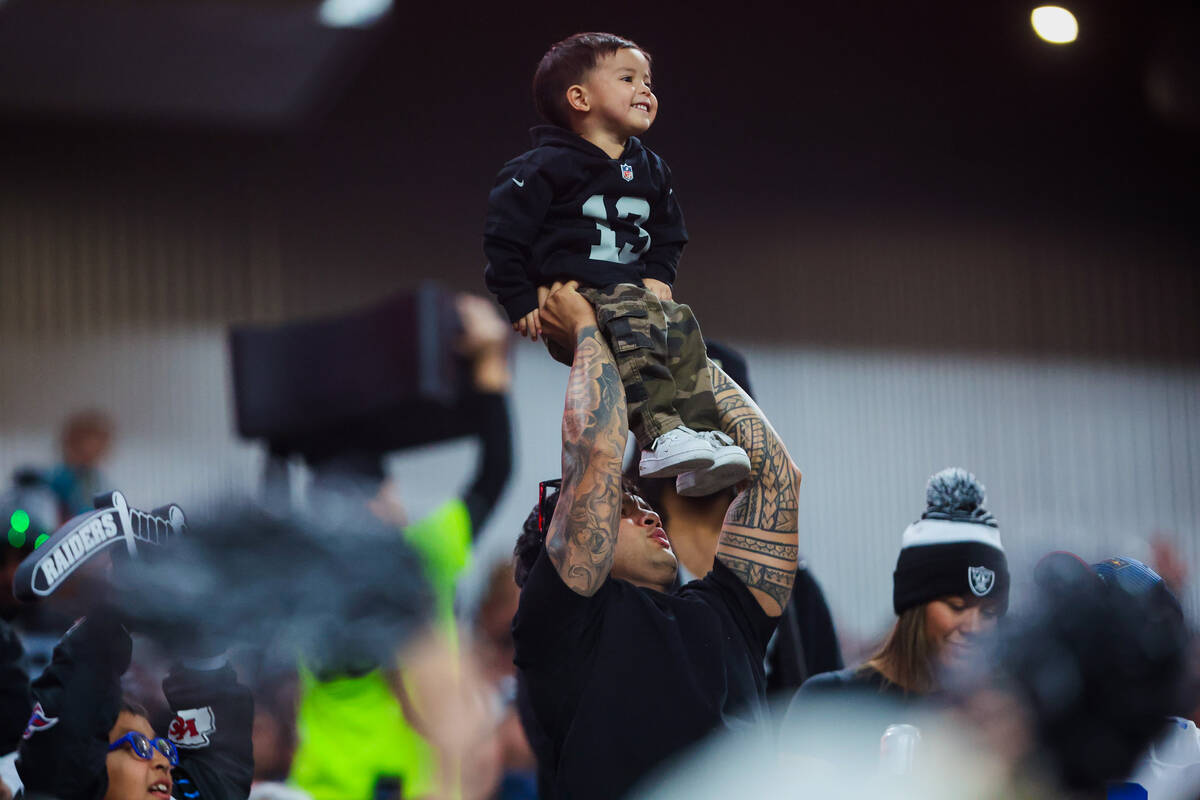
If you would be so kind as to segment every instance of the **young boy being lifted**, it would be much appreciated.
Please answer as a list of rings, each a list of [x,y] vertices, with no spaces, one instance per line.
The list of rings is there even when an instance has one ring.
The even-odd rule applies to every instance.
[[[639,467],[642,477],[675,477],[678,493],[691,496],[710,494],[746,478],[750,466],[747,454],[720,430],[701,331],[689,306],[674,302],[671,288],[687,234],[666,163],[637,140],[655,120],[659,102],[651,90],[651,56],[634,42],[608,33],[578,33],[556,44],[542,57],[534,76],[533,93],[538,112],[550,123],[532,129],[534,148],[504,165],[490,194],[484,241],[487,285],[505,309],[516,331],[535,340],[540,335],[539,306],[552,282],[574,280],[596,310],[597,319],[617,361],[626,394],[630,427],[643,451]],[[547,340],[552,357],[569,365],[570,357]]]

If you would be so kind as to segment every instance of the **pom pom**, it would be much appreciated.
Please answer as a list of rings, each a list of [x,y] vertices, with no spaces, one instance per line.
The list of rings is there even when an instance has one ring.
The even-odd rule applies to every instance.
[[[995,526],[995,522],[983,506],[985,499],[985,489],[971,473],[961,468],[953,467],[938,472],[929,479],[926,491],[927,509],[921,518],[967,521]]]

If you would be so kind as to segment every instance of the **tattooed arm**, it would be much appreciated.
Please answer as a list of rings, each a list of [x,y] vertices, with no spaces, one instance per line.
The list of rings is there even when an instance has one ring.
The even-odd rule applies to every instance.
[[[779,616],[786,604],[794,582],[798,553],[797,491],[802,477],[775,431],[757,406],[734,381],[710,362],[714,394],[723,429],[751,458],[751,474],[747,486],[736,496],[726,515],[715,556],[743,580],[768,616]]]
[[[613,560],[622,500],[621,465],[627,434],[627,422],[624,392],[613,356],[596,326],[594,310],[569,282],[565,287],[552,289],[542,312],[543,331],[565,347],[574,347],[574,361],[568,382],[563,420],[562,485],[556,509],[547,531],[546,548],[549,557],[566,585],[582,596],[593,596],[607,579]]]

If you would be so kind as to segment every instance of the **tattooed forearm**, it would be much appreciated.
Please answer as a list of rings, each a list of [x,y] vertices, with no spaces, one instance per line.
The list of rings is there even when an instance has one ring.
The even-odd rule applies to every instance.
[[[795,531],[797,519],[797,492],[799,475],[778,436],[753,401],[720,369],[713,367],[711,371],[715,398],[723,427],[739,446],[746,450],[751,460],[751,477],[747,490],[741,493],[730,508],[727,522],[746,527],[779,532]]]
[[[798,557],[798,489],[800,477],[782,442],[758,407],[724,372],[713,366],[711,372],[717,408],[725,432],[748,453],[751,464],[751,475],[745,487],[730,505],[718,546],[717,557],[739,576],[755,594],[764,610],[771,615],[780,614],[791,590]]]
[[[563,483],[558,504],[547,534],[546,546],[548,554],[563,580],[575,591],[584,595],[594,594],[604,582],[611,568],[621,509],[621,462],[626,438],[627,424],[623,387],[611,354],[595,327],[588,326],[580,335],[568,384],[563,421]]]
[[[737,575],[748,588],[766,596],[766,600],[759,596],[759,603],[770,616],[780,615],[789,598],[794,581],[795,573],[794,568],[790,570],[781,570],[765,566],[753,560],[737,557],[724,552],[718,551],[717,557],[733,572]]]
[[[751,456],[752,475],[760,474],[762,465],[760,460],[756,462],[755,456],[760,454],[767,426],[758,408],[733,380],[717,367],[710,365],[710,370],[715,400],[722,427],[729,436]]]
[[[727,523],[772,532],[795,533],[797,529],[797,477],[786,452],[778,441],[771,437],[761,448],[758,455],[762,465],[760,474],[754,477],[745,491],[738,496],[730,508],[726,519]]]
[[[747,536],[725,531],[723,535],[726,542],[733,548],[754,552],[759,552],[783,560],[796,560],[798,556],[798,546],[785,544],[755,537]]]

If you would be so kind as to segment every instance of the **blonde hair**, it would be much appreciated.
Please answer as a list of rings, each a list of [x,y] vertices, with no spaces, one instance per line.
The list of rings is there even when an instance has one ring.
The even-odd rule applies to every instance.
[[[885,680],[898,686],[909,694],[928,694],[936,689],[932,647],[926,636],[925,615],[926,603],[907,609],[900,615],[882,646],[859,669],[873,669],[881,673]]]

